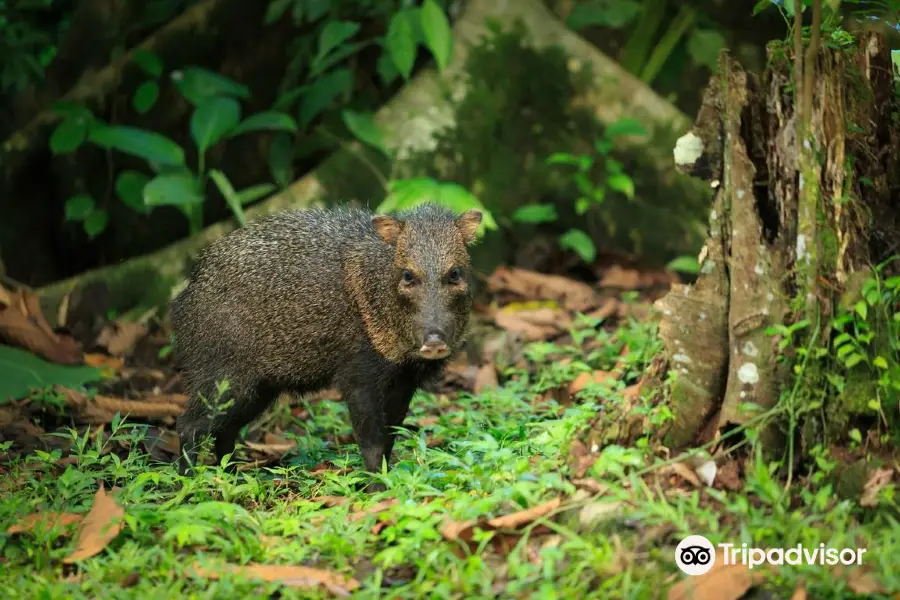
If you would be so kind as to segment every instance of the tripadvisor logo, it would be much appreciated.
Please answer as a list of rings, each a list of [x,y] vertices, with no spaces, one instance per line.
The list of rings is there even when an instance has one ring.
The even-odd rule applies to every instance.
[[[692,576],[702,575],[710,571],[716,562],[716,550],[712,543],[704,536],[692,535],[683,539],[676,548],[675,557],[677,566],[685,573]]]

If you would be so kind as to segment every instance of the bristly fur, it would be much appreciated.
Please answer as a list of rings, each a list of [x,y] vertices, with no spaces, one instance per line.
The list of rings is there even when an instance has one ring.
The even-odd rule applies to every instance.
[[[473,241],[481,215],[473,210],[458,216],[439,206],[426,204],[394,217],[374,217],[369,211],[351,208],[286,211],[266,216],[213,242],[199,254],[186,288],[172,303],[175,354],[192,400],[177,425],[182,444],[181,470],[196,459],[196,446],[205,434],[213,434],[218,458],[232,451],[239,430],[266,410],[282,391],[306,394],[335,384],[349,407],[353,427],[367,470],[379,470],[383,458],[390,458],[394,438],[390,428],[401,424],[414,391],[440,374],[447,359],[426,361],[418,356],[425,327],[442,332],[451,351],[456,350],[464,337],[471,308],[471,295],[466,277],[458,281],[447,275],[454,268],[467,275],[470,267],[467,245]],[[227,380],[230,388],[223,399],[216,400],[217,381]],[[414,273],[419,285],[403,286],[404,271]]]

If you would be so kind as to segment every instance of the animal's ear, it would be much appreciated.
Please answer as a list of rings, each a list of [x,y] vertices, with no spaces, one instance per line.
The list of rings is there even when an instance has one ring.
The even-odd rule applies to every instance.
[[[456,224],[460,231],[466,244],[469,244],[475,241],[477,232],[482,220],[483,215],[481,211],[474,209],[470,209],[458,216],[456,220]]]
[[[394,217],[387,215],[377,215],[372,217],[372,224],[376,232],[384,241],[390,245],[395,245],[400,234],[403,228],[404,223]]]

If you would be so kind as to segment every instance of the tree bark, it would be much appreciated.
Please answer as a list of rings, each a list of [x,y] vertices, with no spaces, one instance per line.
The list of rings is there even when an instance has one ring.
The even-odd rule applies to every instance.
[[[855,53],[825,47],[807,57],[803,105],[799,106],[789,87],[800,77],[792,71],[791,55],[799,50],[778,45],[770,49],[770,64],[762,78],[748,74],[726,53],[707,89],[703,106],[692,130],[679,141],[676,159],[680,170],[710,182],[717,189],[709,222],[709,238],[701,256],[701,275],[694,286],[676,286],[657,304],[663,315],[660,328],[669,370],[677,373],[671,389],[675,421],[666,433],[671,447],[684,447],[743,424],[776,404],[790,374],[776,360],[778,339],[766,333],[767,328],[808,318],[820,344],[828,344],[826,324],[842,293],[853,292],[851,282],[869,267],[896,253],[900,226],[900,173],[898,168],[900,131],[891,114],[896,109],[890,53],[882,35],[868,31],[861,36]],[[782,437],[772,424],[762,431],[767,447],[778,451]],[[798,128],[800,110],[806,126]],[[809,237],[813,225],[817,235]]]
[[[376,120],[385,135],[385,144],[401,157],[430,148],[434,133],[442,128],[455,126],[452,96],[466,92],[461,88],[467,54],[489,31],[488,22],[512,23],[519,18],[526,26],[530,42],[539,48],[554,45],[562,46],[578,64],[591,65],[594,84],[591,95],[579,101],[592,105],[599,120],[610,122],[626,117],[638,119],[651,134],[647,139],[629,139],[624,143],[652,157],[659,169],[672,174],[665,176],[660,193],[665,194],[668,188],[678,187],[682,198],[686,190],[695,197],[704,197],[706,186],[671,171],[671,154],[660,142],[686,130],[690,124],[686,116],[565,26],[538,0],[471,0],[454,26],[454,54],[450,65],[441,73],[431,70],[422,71],[376,114]],[[92,283],[101,282],[108,286],[112,297],[122,309],[139,302],[154,303],[166,301],[172,287],[183,274],[197,252],[215,238],[233,229],[235,224],[230,221],[211,226],[198,235],[152,254],[129,260],[125,264],[98,269],[40,289],[45,314],[53,315],[66,294]],[[350,143],[286,190],[252,207],[247,214],[252,218],[280,209],[305,207],[327,198],[371,200],[371,190],[379,188],[385,174],[375,175],[360,161],[358,154],[365,151],[356,143]],[[364,197],[361,190],[370,190]]]

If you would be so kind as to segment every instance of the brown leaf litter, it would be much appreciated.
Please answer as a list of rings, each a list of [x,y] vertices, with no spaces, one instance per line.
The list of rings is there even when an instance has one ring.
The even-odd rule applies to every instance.
[[[253,564],[243,565],[225,564],[217,565],[215,569],[202,567],[198,565],[191,566],[188,572],[202,578],[211,579],[219,579],[223,573],[244,576],[251,579],[257,579],[290,587],[313,589],[321,587],[334,595],[344,597],[359,588],[360,584],[356,579],[325,570],[304,566]]]
[[[0,286],[0,338],[10,344],[27,350],[53,363],[74,365],[82,363],[82,349],[74,338],[54,332],[41,312],[38,296],[32,293],[20,290],[10,291]]]
[[[107,494],[102,483],[95,496],[91,510],[81,522],[75,550],[66,557],[63,562],[67,564],[71,564],[98,554],[116,537],[123,527],[123,518],[126,512],[114,501],[112,494],[119,488],[113,488],[110,494]]]
[[[506,532],[520,529],[536,520],[549,514],[561,506],[562,499],[558,497],[551,500],[527,509],[494,518],[462,521],[448,521],[440,528],[441,535],[447,540],[452,542],[458,540],[466,544],[472,550],[476,549],[473,538],[476,527],[484,531],[495,531],[499,533],[492,538],[492,545],[496,551],[502,552],[511,548],[514,536],[510,536]]]

